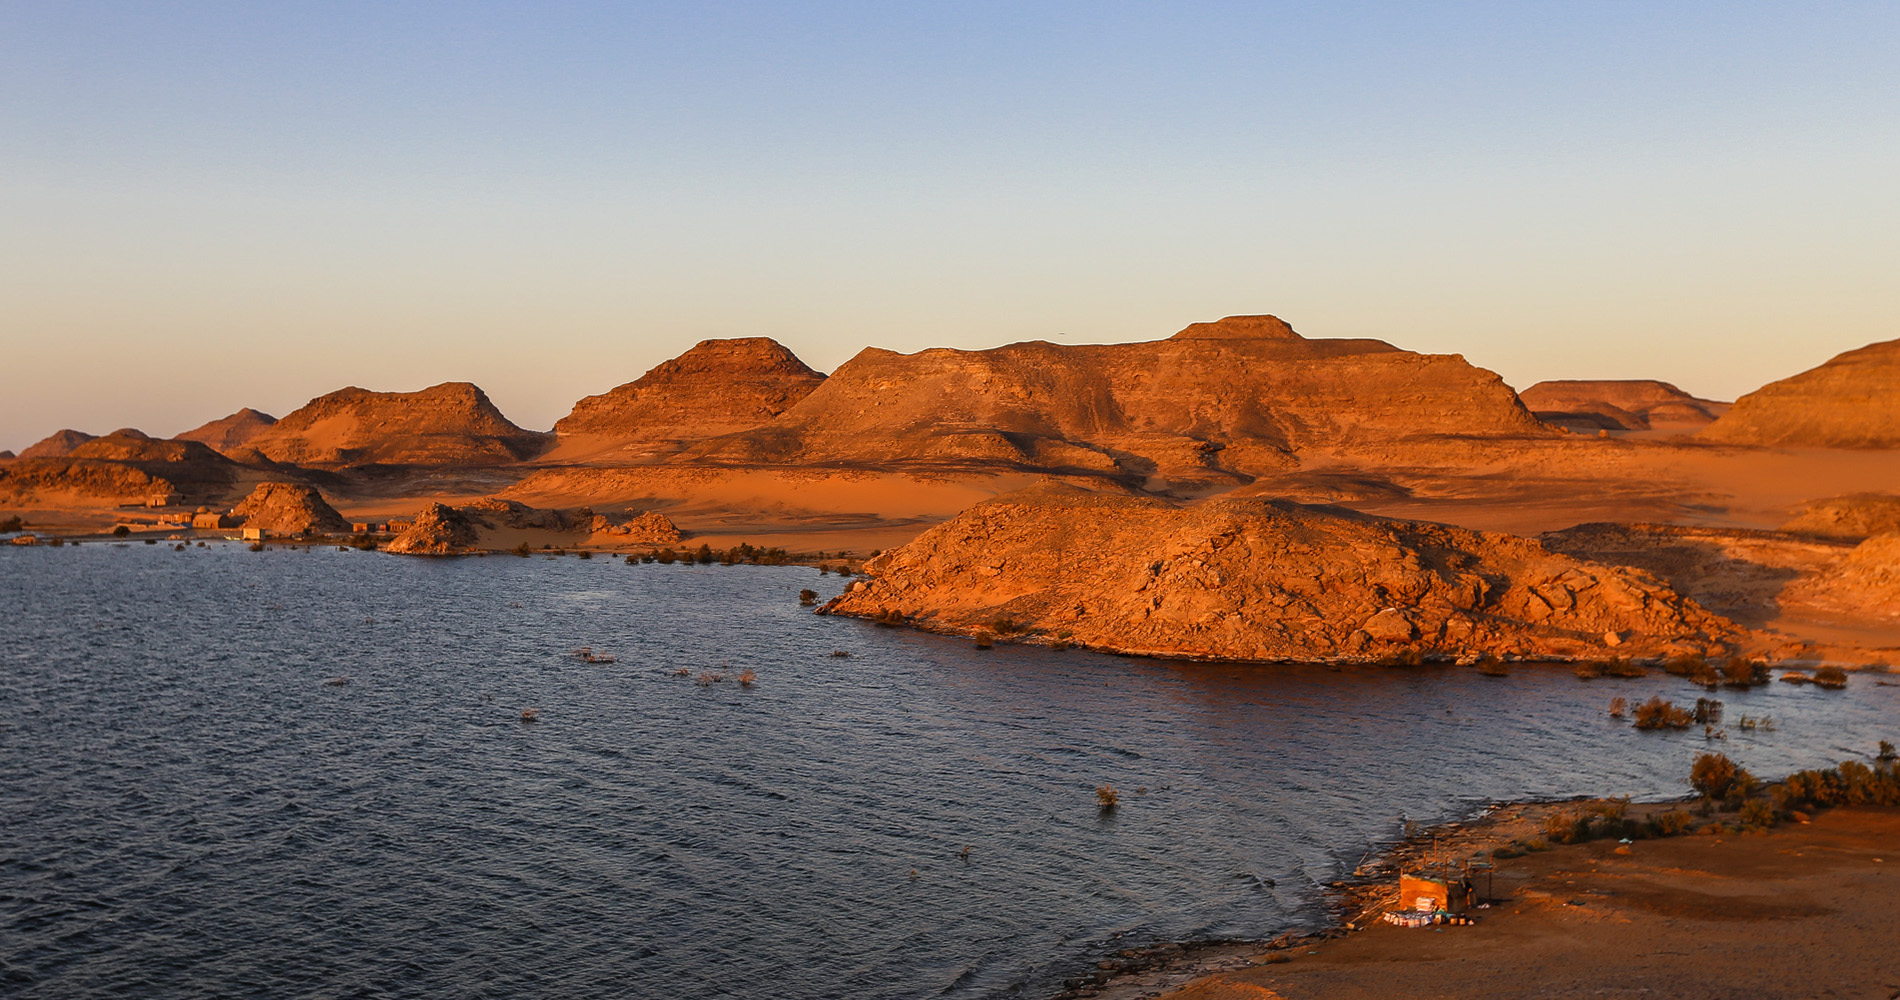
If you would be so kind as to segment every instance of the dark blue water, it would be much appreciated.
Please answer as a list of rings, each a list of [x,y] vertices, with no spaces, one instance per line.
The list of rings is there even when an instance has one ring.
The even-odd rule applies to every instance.
[[[0,551],[0,992],[19,997],[962,997],[1033,996],[1129,940],[1265,935],[1323,920],[1319,890],[1410,819],[1444,819],[1494,799],[1581,794],[1677,795],[1702,734],[1640,735],[1606,716],[1608,697],[1699,694],[1671,677],[1583,683],[1558,670],[1487,679],[1472,671],[1209,667],[1020,648],[975,651],[966,642],[810,615],[794,595],[841,583],[802,568],[629,566],[615,560],[489,558],[435,561],[352,552],[94,545]],[[1724,695],[1730,714],[1773,715],[1776,731],[1732,732],[1722,748],[1761,774],[1839,761],[1900,732],[1900,692],[1861,676],[1845,694],[1788,686]],[[1092,789],[1106,781],[1123,792],[1120,809],[1100,815]],[[569,652],[584,645],[619,656],[614,665],[587,665]]]

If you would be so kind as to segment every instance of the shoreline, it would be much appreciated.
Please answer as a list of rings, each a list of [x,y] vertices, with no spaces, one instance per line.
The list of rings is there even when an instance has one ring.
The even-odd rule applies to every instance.
[[[1604,838],[1512,850],[1542,835],[1550,816],[1575,816],[1595,805],[1622,805],[1632,821],[1695,808],[1701,799],[1692,796],[1638,803],[1593,798],[1496,803],[1469,817],[1427,827],[1379,851],[1321,893],[1329,926],[1262,939],[1163,943],[1119,953],[1045,1000],[1326,1000],[1393,996],[1498,998],[1522,996],[1524,983],[1559,974],[1571,978],[1565,989],[1539,991],[1538,996],[1731,996],[1734,991],[1683,992],[1699,975],[1733,975],[1755,997],[1811,997],[1834,983],[1802,977],[1803,957],[1760,947],[1769,936],[1784,944],[1793,930],[1829,949],[1857,942],[1841,982],[1900,993],[1900,963],[1880,965],[1892,944],[1882,913],[1900,889],[1900,806],[1862,803],[1799,812],[1767,829],[1698,829],[1631,840]],[[1397,907],[1397,873],[1433,860],[1482,862],[1476,924],[1406,929],[1379,922],[1380,914]],[[1621,982],[1617,951],[1634,941],[1649,948],[1643,970],[1651,985]],[[1753,951],[1768,956],[1741,970],[1708,969],[1710,951],[1732,958]],[[1393,992],[1396,981],[1426,983],[1415,992]],[[1737,814],[1718,811],[1698,818],[1722,824]],[[1434,973],[1454,969],[1474,976],[1467,982]]]

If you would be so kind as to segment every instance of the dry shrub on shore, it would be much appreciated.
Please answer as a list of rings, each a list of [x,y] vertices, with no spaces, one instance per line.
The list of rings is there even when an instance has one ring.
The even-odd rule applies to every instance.
[[[1697,756],[1691,768],[1690,783],[1695,790],[1706,798],[1712,800],[1725,798],[1736,781],[1739,774],[1744,774],[1730,758],[1723,754],[1705,752]]]
[[[1805,806],[1828,807],[1848,805],[1900,806],[1900,773],[1893,760],[1877,759],[1873,766],[1856,761],[1847,761],[1833,769],[1809,769],[1791,775],[1774,790],[1775,803],[1784,810]]]
[[[1647,730],[1668,728],[1673,729],[1687,729],[1693,722],[1693,716],[1690,711],[1677,707],[1673,703],[1658,696],[1653,697],[1635,708],[1634,715],[1635,728]]]

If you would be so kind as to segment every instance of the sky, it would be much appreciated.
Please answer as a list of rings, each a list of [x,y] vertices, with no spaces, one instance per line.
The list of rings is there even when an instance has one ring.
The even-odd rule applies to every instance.
[[[545,430],[582,396],[606,391],[708,337],[771,335],[824,371],[871,345],[893,349],[1152,340],[1224,314],[1275,313],[1310,337],[1378,337],[1410,350],[1461,354],[1520,388],[1545,378],[1659,378],[1725,400],[1900,330],[1900,5],[1881,3],[1272,3],[964,2],[634,3],[0,3],[0,447],[17,450],[60,427],[173,434],[248,405],[279,415],[342,385],[402,391],[449,380],[476,381],[517,424]]]

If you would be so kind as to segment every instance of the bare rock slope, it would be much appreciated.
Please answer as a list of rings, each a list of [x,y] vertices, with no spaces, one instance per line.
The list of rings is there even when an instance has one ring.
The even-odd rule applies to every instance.
[[[233,510],[233,516],[240,518],[243,527],[264,529],[273,533],[342,532],[349,530],[350,525],[323,497],[319,491],[307,485],[279,482],[265,482],[259,484],[252,493]]]
[[[1418,355],[1376,340],[1308,340],[1273,316],[1243,316],[1190,326],[1166,341],[1108,345],[1059,345],[1037,341],[978,351],[931,349],[908,355],[872,348],[859,353],[811,393],[764,427],[704,442],[682,454],[685,459],[763,464],[874,465],[893,463],[1162,477],[1185,482],[1232,482],[1293,467],[1305,451],[1387,454],[1425,436],[1530,437],[1550,435],[1495,374],[1472,366],[1456,355]]]
[[[277,422],[276,417],[247,407],[234,413],[174,436],[176,440],[196,441],[222,453],[228,454],[248,444],[255,437]]]
[[[1539,382],[1520,393],[1520,399],[1538,418],[1546,422],[1575,429],[1644,430],[1667,427],[1686,429],[1707,426],[1725,412],[1731,404],[1695,397],[1664,381],[1633,380],[1554,380]]]
[[[1900,531],[1900,495],[1876,493],[1863,493],[1825,499],[1808,504],[1797,516],[1780,526],[1782,531],[1797,534],[1848,540],[1860,540],[1879,534]]]
[[[0,475],[0,495],[22,503],[82,506],[142,502],[154,495],[175,495],[197,499],[213,499],[224,495],[238,479],[238,466],[198,442],[152,438],[135,429],[126,428],[101,437],[87,436],[58,457],[23,457],[9,464]]]
[[[1845,448],[1886,449],[1900,447],[1900,340],[1877,343],[1841,354],[1817,368],[1774,382],[1738,399],[1731,410],[1699,435],[1703,439],[1717,442],[1804,448]]]
[[[547,459],[641,461],[676,453],[692,441],[756,428],[769,422],[817,388],[826,377],[808,367],[789,350],[768,337],[705,340],[679,356],[658,365],[637,380],[577,402],[570,414],[555,424],[556,442]]]
[[[21,451],[18,456],[23,459],[44,458],[55,458],[68,456],[79,445],[94,439],[95,435],[71,429],[62,429]]]
[[[1682,597],[1646,572],[1591,563],[1550,552],[1533,540],[1264,499],[1212,500],[1192,506],[1045,484],[978,505],[866,564],[869,577],[826,606],[829,613],[901,618],[926,628],[951,631],[1022,627],[1030,633],[1122,652],[1275,661],[1359,661],[1417,653],[1468,658],[1486,654],[1559,658],[1725,651],[1744,639],[1744,630]]]
[[[508,420],[476,385],[464,382],[450,382],[413,392],[375,392],[351,386],[319,397],[252,437],[244,447],[273,462],[320,467],[375,465],[490,466],[515,463],[536,453],[545,445],[546,435],[524,430]]]

